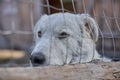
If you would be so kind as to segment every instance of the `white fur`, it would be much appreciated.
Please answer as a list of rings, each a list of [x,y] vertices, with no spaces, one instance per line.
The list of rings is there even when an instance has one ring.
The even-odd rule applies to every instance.
[[[87,14],[80,14],[62,13],[57,13],[55,14],[49,15],[45,15],[40,19],[39,20],[35,26],[34,30],[35,42],[35,46],[32,52],[32,54],[33,56],[35,52],[41,52],[45,55],[46,61],[44,64],[52,65],[56,65],[71,64],[82,63],[89,62],[95,59],[101,59],[99,54],[98,54],[96,50],[95,41],[97,41],[98,37],[98,28],[96,23],[94,19],[92,18]],[[58,39],[59,35],[61,32],[65,32],[69,34],[70,36],[64,39]],[[38,35],[38,31],[42,31],[42,35],[39,39]],[[89,28],[84,25],[88,22]]]

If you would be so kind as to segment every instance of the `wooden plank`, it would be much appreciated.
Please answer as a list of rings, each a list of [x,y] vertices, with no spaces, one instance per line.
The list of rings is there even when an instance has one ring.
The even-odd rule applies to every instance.
[[[12,59],[16,59],[23,58],[25,56],[25,52],[24,51],[14,50],[8,50],[4,49],[6,50],[0,50],[0,60]]]
[[[99,63],[95,63],[79,64],[73,65],[57,66],[53,66],[37,67],[19,67],[15,68],[17,67],[11,68],[0,68],[0,80],[120,80],[120,62],[109,62],[107,63],[101,62]]]

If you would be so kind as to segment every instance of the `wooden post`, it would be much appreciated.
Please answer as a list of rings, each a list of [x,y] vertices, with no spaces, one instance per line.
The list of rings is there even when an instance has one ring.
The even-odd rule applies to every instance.
[[[107,63],[101,62],[99,63],[93,63],[79,64],[73,65],[57,66],[53,66],[37,67],[19,67],[15,68],[17,67],[11,68],[0,68],[0,80],[120,80],[120,62],[109,62]]]

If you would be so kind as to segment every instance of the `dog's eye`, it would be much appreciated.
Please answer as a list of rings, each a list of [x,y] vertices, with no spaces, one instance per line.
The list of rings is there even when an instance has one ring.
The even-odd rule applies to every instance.
[[[38,37],[41,37],[42,36],[42,32],[40,31],[38,31]]]
[[[63,39],[69,37],[69,34],[65,32],[61,32],[63,33],[60,33],[58,37],[59,39]]]

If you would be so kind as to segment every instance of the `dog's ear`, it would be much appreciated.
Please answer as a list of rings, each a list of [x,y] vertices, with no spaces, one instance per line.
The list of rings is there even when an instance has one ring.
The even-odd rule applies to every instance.
[[[89,29],[90,34],[94,41],[97,41],[98,39],[98,26],[94,19],[87,14],[82,14],[80,15],[79,15],[81,20],[86,28],[88,31]]]

